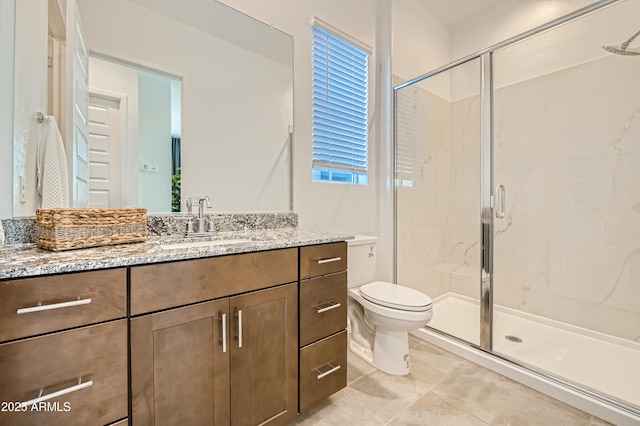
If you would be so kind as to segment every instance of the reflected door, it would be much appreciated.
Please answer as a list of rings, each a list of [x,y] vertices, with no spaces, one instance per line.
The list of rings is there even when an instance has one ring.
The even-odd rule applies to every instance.
[[[72,112],[68,116],[66,146],[71,172],[70,186],[71,204],[75,207],[88,207],[89,193],[89,148],[88,125],[88,103],[89,99],[88,86],[88,57],[79,10],[75,0],[67,0],[67,71],[67,102],[70,106],[67,110]]]
[[[121,108],[121,99],[91,94],[88,112],[89,148],[89,206],[101,208],[117,208],[123,206],[122,188],[120,180],[122,175],[121,168],[122,151]]]

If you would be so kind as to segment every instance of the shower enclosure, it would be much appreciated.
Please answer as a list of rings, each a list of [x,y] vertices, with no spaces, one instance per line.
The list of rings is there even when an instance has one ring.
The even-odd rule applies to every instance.
[[[640,1],[630,0],[600,2],[395,87],[396,205],[396,283],[423,291],[434,300],[434,318],[422,333],[446,336],[610,407],[626,419],[640,420],[640,56],[633,56],[634,47],[623,44],[640,30]]]

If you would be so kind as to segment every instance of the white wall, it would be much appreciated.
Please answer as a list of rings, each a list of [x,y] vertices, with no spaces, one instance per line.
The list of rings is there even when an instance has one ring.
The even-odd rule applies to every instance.
[[[404,81],[414,78],[450,62],[451,29],[440,21],[418,0],[393,0],[393,74]],[[449,97],[449,79],[448,74],[438,81],[437,85],[429,88],[431,92],[445,99]]]
[[[457,25],[451,29],[451,59],[456,60],[510,38],[564,15],[596,2],[592,0],[506,0],[501,2],[468,20]]]
[[[171,212],[171,92],[170,83],[168,79],[147,73],[138,73],[139,107],[138,117],[139,121],[139,140],[138,145],[139,151],[138,160],[157,166],[157,172],[147,172],[138,170],[138,203],[152,212]]]
[[[313,16],[317,17],[354,38],[370,46],[375,46],[376,28],[375,3],[368,0],[356,0],[347,2],[339,0],[317,1],[278,0],[267,2],[256,2],[252,0],[223,0],[226,4],[280,29],[294,37],[294,157],[293,161],[294,173],[294,211],[298,213],[300,227],[337,232],[378,234],[376,218],[376,200],[378,195],[376,157],[376,137],[370,134],[369,166],[369,186],[311,182],[311,77],[311,48],[312,44],[311,27]],[[375,51],[371,59],[371,89],[375,88],[374,83],[377,75],[375,67],[376,62]],[[375,109],[370,107],[370,131],[374,125]],[[370,105],[375,105],[375,93],[371,93]]]
[[[12,202],[13,194],[13,150],[12,146],[13,132],[13,87],[14,65],[14,26],[15,0],[0,0],[0,77],[0,123],[0,219],[13,217],[13,206]]]
[[[47,76],[47,4],[41,0],[25,0],[16,3],[15,52],[32,52],[34,55],[17,55],[15,62],[14,87],[13,138],[13,172],[16,177],[13,181],[13,194],[20,194],[21,190],[20,186],[21,177],[24,184],[24,193],[23,202],[18,195],[13,200],[13,216],[33,216],[40,203],[40,197],[36,190],[36,149],[42,126],[37,123],[35,117],[38,112],[46,114],[47,96],[46,86]]]

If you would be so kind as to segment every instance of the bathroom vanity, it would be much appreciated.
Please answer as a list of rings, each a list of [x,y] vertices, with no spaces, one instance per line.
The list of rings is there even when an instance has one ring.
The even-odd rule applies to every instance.
[[[153,239],[144,243],[53,253],[27,245],[8,246],[0,250],[6,260],[0,268],[0,343],[0,424],[24,425],[183,424],[284,424],[346,385],[346,236],[298,231],[293,229],[243,233],[244,243],[172,249],[165,238]]]

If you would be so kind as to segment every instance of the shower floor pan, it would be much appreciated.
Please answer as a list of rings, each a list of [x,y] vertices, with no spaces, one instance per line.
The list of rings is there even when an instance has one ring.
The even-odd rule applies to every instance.
[[[640,408],[640,343],[618,338],[500,306],[494,306],[493,350],[497,353],[551,373],[631,404]],[[449,293],[434,299],[434,315],[428,326],[472,343],[479,344],[479,305],[477,300],[455,294]]]

